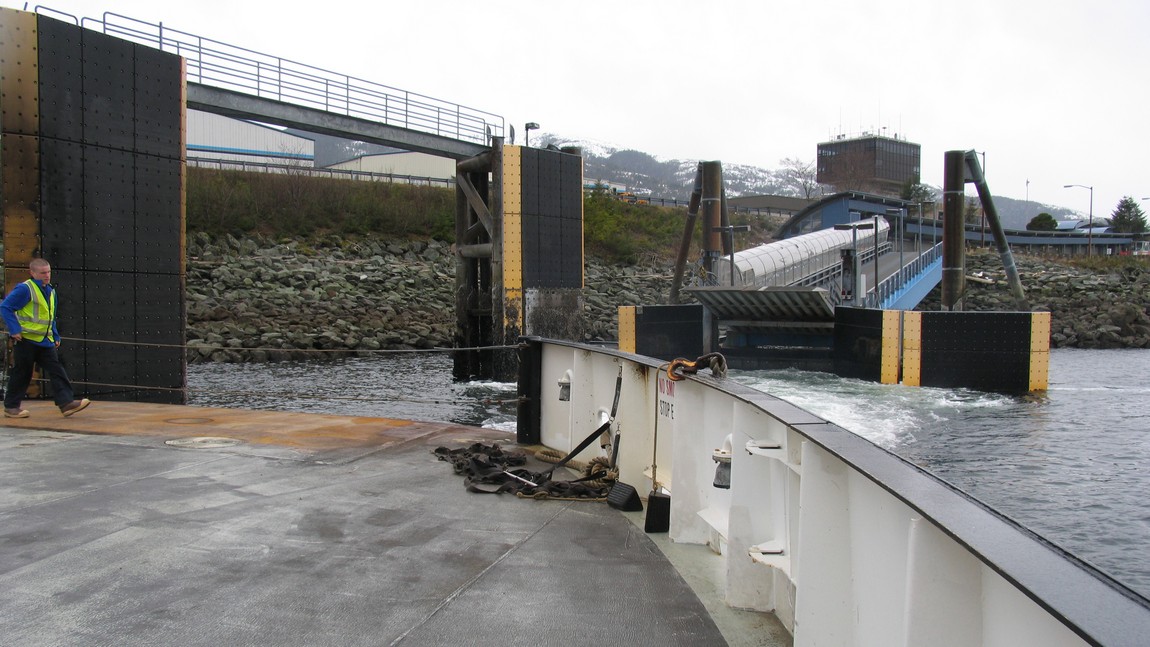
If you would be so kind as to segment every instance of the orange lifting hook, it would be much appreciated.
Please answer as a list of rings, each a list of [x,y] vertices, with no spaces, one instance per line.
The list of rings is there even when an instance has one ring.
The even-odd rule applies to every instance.
[[[682,358],[676,358],[667,365],[667,375],[670,380],[675,381],[683,380],[686,373],[694,374],[701,368],[710,368],[714,377],[724,377],[726,373],[726,359],[721,353],[708,353],[692,361]]]

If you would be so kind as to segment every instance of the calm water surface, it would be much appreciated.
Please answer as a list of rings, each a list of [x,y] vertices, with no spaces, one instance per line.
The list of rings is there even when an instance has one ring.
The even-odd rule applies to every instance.
[[[1011,397],[967,391],[880,385],[818,373],[787,370],[735,372],[735,380],[782,398],[853,431],[923,467],[1119,579],[1144,596],[1150,597],[1150,427],[1150,350],[1056,350],[1052,354],[1049,390],[1041,397]],[[189,366],[190,404],[416,419],[515,429],[515,385],[502,383],[452,383],[450,357],[443,354],[414,354],[319,363],[252,364],[205,364]]]

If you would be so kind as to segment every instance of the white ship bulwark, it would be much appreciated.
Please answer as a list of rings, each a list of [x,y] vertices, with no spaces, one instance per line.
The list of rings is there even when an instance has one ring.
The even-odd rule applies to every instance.
[[[1021,646],[1144,645],[1150,633],[1150,602],[930,474],[854,434],[775,397],[706,373],[674,380],[659,360],[577,344],[529,338],[520,358],[531,382],[521,381],[520,440],[533,433],[547,446],[570,452],[619,397],[617,421],[619,480],[647,493],[657,486],[670,493],[669,537],[676,543],[707,544],[724,559],[723,599],[728,606],[773,613],[793,633],[794,645]],[[731,446],[728,489],[716,488],[716,452]],[[580,458],[590,460],[600,449],[592,445]],[[616,397],[616,378],[622,374],[622,385]],[[568,387],[560,398],[560,381]]]

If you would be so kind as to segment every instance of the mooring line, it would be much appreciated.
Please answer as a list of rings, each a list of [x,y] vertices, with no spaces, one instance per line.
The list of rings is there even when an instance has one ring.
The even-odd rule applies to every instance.
[[[288,391],[271,391],[265,390],[255,391],[183,387],[164,387],[80,381],[74,381],[73,384],[90,386],[105,387],[127,390],[145,390],[171,392],[181,392],[189,394],[264,396],[304,400],[308,399],[365,402],[407,402],[421,404],[452,404],[464,402],[488,405],[503,405],[517,404],[521,398],[447,399],[431,399],[409,398],[395,396],[382,398],[312,394]]]
[[[514,350],[521,347],[517,345],[496,345],[452,348],[442,347],[434,347],[427,349],[365,349],[355,348],[333,349],[266,347],[238,347],[215,344],[168,344],[153,342],[133,342],[61,336],[61,340],[97,344],[120,345],[157,348],[168,348],[190,350],[200,350],[255,351],[301,353],[324,353],[357,354],[362,353],[379,354],[428,353],[449,353],[459,351],[505,350]]]

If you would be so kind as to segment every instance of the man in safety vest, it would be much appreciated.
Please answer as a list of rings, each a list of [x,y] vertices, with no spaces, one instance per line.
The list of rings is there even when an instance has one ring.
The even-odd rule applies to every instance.
[[[10,418],[26,418],[30,413],[19,405],[31,380],[34,363],[39,365],[42,371],[48,375],[56,404],[64,416],[71,416],[90,405],[89,399],[75,400],[72,386],[56,350],[60,344],[60,337],[56,326],[57,296],[51,285],[51,266],[45,259],[35,258],[29,264],[30,279],[16,286],[0,304],[0,313],[13,341],[13,364],[4,398],[4,416]]]

